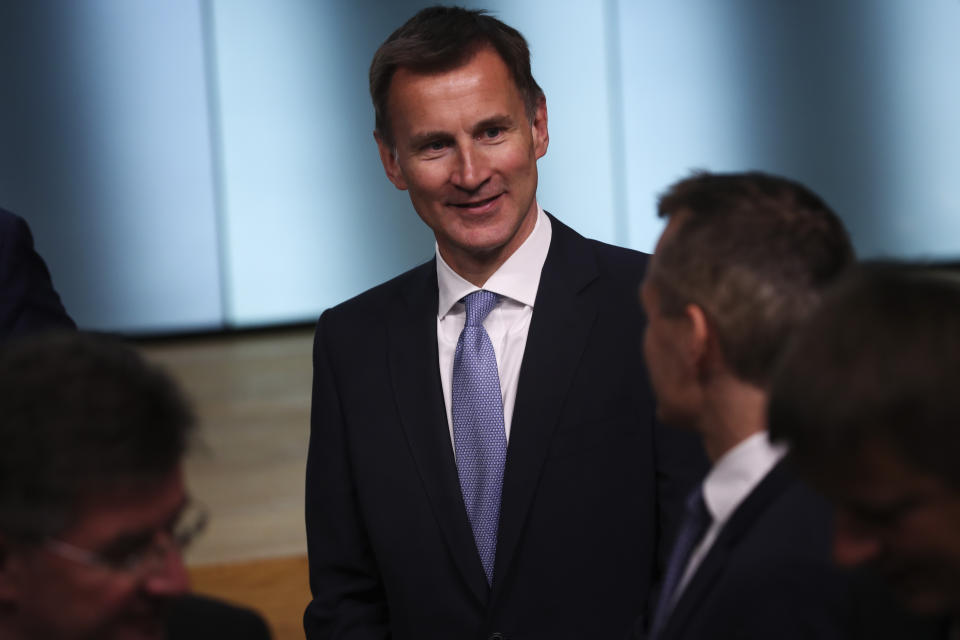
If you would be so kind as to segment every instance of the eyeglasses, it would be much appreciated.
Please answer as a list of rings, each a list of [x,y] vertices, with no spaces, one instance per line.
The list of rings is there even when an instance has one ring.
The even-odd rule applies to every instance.
[[[162,568],[169,554],[173,551],[182,552],[201,534],[206,527],[209,517],[207,509],[203,505],[191,500],[184,506],[173,525],[168,529],[157,530],[144,538],[126,543],[120,543],[114,548],[104,551],[93,551],[81,548],[56,538],[47,538],[44,542],[45,548],[60,557],[92,567],[142,578]]]

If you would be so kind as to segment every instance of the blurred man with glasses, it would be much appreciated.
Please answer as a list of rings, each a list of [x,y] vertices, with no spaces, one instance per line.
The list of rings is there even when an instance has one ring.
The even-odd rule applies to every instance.
[[[882,261],[863,264],[837,284],[793,340],[772,379],[769,419],[771,437],[790,445],[791,455],[801,473],[834,504],[832,552],[835,563],[848,568],[860,567],[881,577],[907,607],[934,620],[943,615],[943,638],[960,639],[960,399],[957,382],[960,377],[960,262],[907,263]]]
[[[15,640],[28,638],[121,640],[197,637],[266,638],[269,634],[258,615],[204,599],[187,597],[188,579],[181,553],[207,522],[205,511],[189,499],[180,465],[193,425],[192,414],[177,388],[165,374],[147,365],[134,351],[111,340],[80,333],[36,337],[11,345],[0,354],[0,638]]]

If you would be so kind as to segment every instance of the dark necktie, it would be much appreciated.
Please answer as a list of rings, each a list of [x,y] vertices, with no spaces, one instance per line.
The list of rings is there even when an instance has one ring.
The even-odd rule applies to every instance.
[[[705,533],[712,520],[705,503],[701,484],[687,497],[683,521],[669,558],[667,569],[658,601],[649,638],[653,640],[657,639],[668,618],[674,602],[676,590],[685,571],[690,555]]]
[[[502,398],[495,354],[489,336],[481,323],[498,302],[500,296],[488,291],[480,290],[467,295],[463,301],[466,308],[466,322],[457,344],[454,358],[452,388],[452,416],[456,461],[462,494],[478,551],[488,584],[492,583],[500,509],[501,494],[507,444],[505,434]]]

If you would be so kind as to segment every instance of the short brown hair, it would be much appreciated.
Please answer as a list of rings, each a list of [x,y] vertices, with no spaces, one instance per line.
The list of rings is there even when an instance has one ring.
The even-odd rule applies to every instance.
[[[485,47],[492,47],[503,60],[523,98],[528,119],[532,122],[538,105],[543,98],[543,92],[532,76],[527,42],[519,32],[482,10],[470,10],[458,7],[433,6],[420,11],[390,35],[375,53],[369,71],[370,92],[375,111],[376,130],[390,147],[394,142],[387,107],[390,85],[394,74],[401,67],[417,73],[437,73],[454,69],[468,62],[477,51]]]
[[[960,376],[960,263],[913,264],[880,261],[859,266],[837,284],[793,340],[772,378],[769,412],[770,438],[789,442],[792,454],[808,471],[829,483],[836,473],[845,471],[853,456],[869,443],[888,445],[912,465],[937,476],[953,487],[960,487],[960,396],[956,387]]]
[[[758,172],[723,174],[699,172],[672,185],[659,199],[658,212],[661,217],[683,214],[682,223],[660,245],[651,263],[650,277],[659,294],[663,314],[678,314],[690,303],[702,307],[716,330],[723,354],[736,376],[764,388],[768,383],[776,360],[793,330],[811,312],[826,287],[854,260],[854,252],[841,221],[820,197],[799,183],[784,178]]]
[[[0,535],[30,543],[59,532],[70,523],[81,503],[106,491],[148,485],[163,479],[179,466],[194,425],[193,413],[170,376],[145,361],[135,350],[108,336],[72,332],[38,335],[6,343],[0,352]]]

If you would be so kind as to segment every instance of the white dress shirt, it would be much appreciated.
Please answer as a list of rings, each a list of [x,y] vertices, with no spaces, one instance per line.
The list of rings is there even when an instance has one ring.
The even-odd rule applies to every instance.
[[[483,325],[490,337],[497,361],[503,407],[506,436],[509,440],[519,374],[542,269],[548,252],[552,234],[550,221],[538,204],[536,224],[529,236],[484,284],[483,289],[501,295],[501,299],[484,321]],[[439,300],[437,320],[437,332],[440,374],[451,439],[453,444],[452,401],[453,361],[458,340],[465,323],[465,308],[460,299],[479,288],[462,278],[444,261],[437,247],[436,253]]]
[[[737,508],[786,453],[786,446],[770,444],[767,431],[762,431],[749,437],[724,454],[714,465],[703,481],[704,500],[713,521],[700,542],[691,553],[683,576],[674,594],[675,603],[706,556],[723,527]]]

